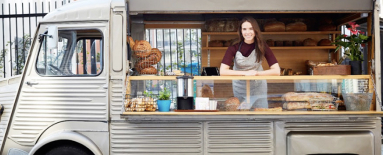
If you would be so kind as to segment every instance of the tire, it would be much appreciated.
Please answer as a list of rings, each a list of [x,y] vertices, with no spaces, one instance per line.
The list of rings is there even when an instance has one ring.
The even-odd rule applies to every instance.
[[[75,145],[61,145],[63,146],[58,146],[53,148],[48,151],[47,151],[46,155],[94,155],[91,151],[83,147],[82,147]]]

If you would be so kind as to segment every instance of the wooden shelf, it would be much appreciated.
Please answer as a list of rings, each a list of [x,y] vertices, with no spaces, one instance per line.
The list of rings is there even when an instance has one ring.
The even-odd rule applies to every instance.
[[[261,32],[261,34],[266,35],[307,35],[324,34],[341,34],[341,32],[339,31],[306,31],[304,32]],[[202,32],[202,35],[238,35],[238,33],[236,32]]]
[[[235,79],[240,80],[264,80],[262,79],[271,80],[311,80],[332,79],[369,79],[371,75],[297,75],[295,76],[194,76],[194,80],[231,80]],[[129,80],[176,80],[176,76],[131,76],[130,75]]]
[[[336,46],[282,46],[280,47],[270,47],[271,50],[309,50],[324,49],[322,50],[327,49],[336,49]],[[227,50],[228,47],[202,47],[202,50]]]
[[[382,116],[383,112],[377,111],[288,111],[274,112],[254,111],[226,111],[222,112],[123,112],[122,115],[377,115]]]

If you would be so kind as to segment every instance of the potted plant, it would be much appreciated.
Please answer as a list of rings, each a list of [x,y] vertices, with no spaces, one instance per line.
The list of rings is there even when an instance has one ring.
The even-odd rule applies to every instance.
[[[163,90],[159,92],[159,96],[157,101],[158,109],[159,111],[164,112],[168,112],[170,111],[170,107],[171,101],[169,98],[170,98],[170,91],[168,91],[165,87]]]
[[[349,23],[350,27],[348,29],[351,31],[352,35],[348,36],[349,35],[341,35],[335,38],[335,42],[333,44],[337,45],[335,52],[339,50],[342,46],[343,47],[345,51],[344,53],[350,60],[349,64],[351,65],[351,74],[353,75],[357,75],[361,74],[361,61],[363,61],[363,56],[361,50],[361,48],[365,46],[365,42],[366,44],[370,39],[370,37],[366,36],[362,31],[355,29],[360,26],[354,22]]]

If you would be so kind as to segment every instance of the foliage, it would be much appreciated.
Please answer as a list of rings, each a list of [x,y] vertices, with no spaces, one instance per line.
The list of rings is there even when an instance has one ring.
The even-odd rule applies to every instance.
[[[11,41],[10,45],[15,44],[15,54],[16,58],[13,63],[16,65],[12,65],[14,70],[16,71],[15,75],[21,74],[23,69],[25,65],[25,60],[28,54],[28,50],[30,49],[31,44],[31,40],[29,35],[28,34],[24,36],[22,37],[24,38],[15,38],[14,42],[12,43]]]
[[[144,91],[144,94],[143,92],[144,96],[149,97],[153,96],[153,95],[152,91],[146,92],[148,91]]]
[[[356,29],[356,28],[360,26],[354,22],[350,22],[349,24],[350,26],[349,30],[351,31],[352,35],[349,36],[345,35],[341,35],[337,37],[336,38],[334,43],[333,44],[337,45],[335,52],[339,50],[342,46],[344,48],[345,52],[344,54],[348,56],[349,57],[351,61],[363,61],[363,56],[361,51],[361,47],[364,47],[365,45],[371,38],[363,34],[365,33],[361,31]]]
[[[170,96],[170,92],[171,91],[167,90],[166,86],[162,91],[159,92],[159,98],[157,99],[162,100],[169,100]]]

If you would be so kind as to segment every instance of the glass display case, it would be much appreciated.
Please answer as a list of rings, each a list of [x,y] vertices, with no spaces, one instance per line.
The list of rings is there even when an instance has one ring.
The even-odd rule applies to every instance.
[[[194,108],[189,111],[197,110],[209,112],[213,111],[226,112],[235,111],[239,112],[248,111],[254,112],[261,111],[368,111],[375,108],[373,97],[374,90],[369,75],[350,75],[346,76],[336,75],[329,75],[325,76],[194,76],[193,81]],[[177,83],[176,76],[128,76],[126,82],[126,93],[123,105],[123,112],[154,112],[153,106],[161,93],[165,88],[170,91],[171,111],[177,111]],[[140,98],[150,101],[150,104],[143,104],[136,110],[128,106],[129,102],[136,101]],[[151,106],[148,111],[144,110],[143,105]],[[137,103],[132,105],[138,105]]]

